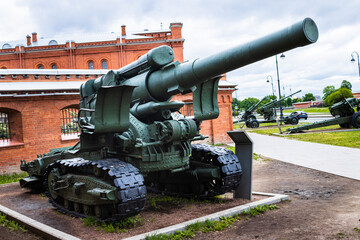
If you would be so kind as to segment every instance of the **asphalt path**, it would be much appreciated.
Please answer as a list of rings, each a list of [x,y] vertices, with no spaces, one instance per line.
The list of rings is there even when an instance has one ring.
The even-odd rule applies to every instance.
[[[353,179],[360,180],[360,149],[328,145],[324,144],[305,142],[279,137],[256,134],[247,132],[247,133],[253,142],[253,149],[254,153],[260,154],[263,156],[294,164],[305,167],[346,177]]]

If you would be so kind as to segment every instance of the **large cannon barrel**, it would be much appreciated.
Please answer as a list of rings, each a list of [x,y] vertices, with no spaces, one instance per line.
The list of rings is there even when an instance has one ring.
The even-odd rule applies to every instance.
[[[285,51],[310,44],[316,42],[318,38],[318,30],[314,21],[309,18],[305,19],[282,30],[256,40],[224,51],[202,59],[197,59],[191,62],[186,62],[179,64],[174,64],[167,66],[160,70],[149,73],[146,77],[140,76],[127,80],[123,84],[135,85],[139,86],[134,90],[133,97],[133,101],[165,101],[169,99],[174,95],[181,92],[187,92],[198,84],[225,73]]]

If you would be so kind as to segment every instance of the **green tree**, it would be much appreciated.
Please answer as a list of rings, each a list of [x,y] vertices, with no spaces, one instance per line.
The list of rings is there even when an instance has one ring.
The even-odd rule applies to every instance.
[[[326,99],[328,96],[336,91],[335,86],[331,86],[333,85],[329,86],[326,86],[323,90],[323,94],[324,94],[322,98],[323,100],[327,100]]]
[[[343,80],[341,84],[340,88],[346,88],[350,90],[351,92],[352,88],[352,84],[346,80]]]
[[[241,100],[240,106],[241,108],[246,109],[247,109],[253,105],[259,102],[260,100],[256,98],[251,97],[247,97],[249,98],[245,98],[242,102]]]
[[[287,107],[293,106],[292,105],[292,99],[291,98],[287,98],[285,102]]]
[[[311,93],[306,93],[304,97],[303,96],[303,100],[304,102],[309,101],[315,101],[315,98],[313,94]]]
[[[328,96],[325,100],[325,105],[330,106],[334,105],[333,104],[338,102],[345,98],[349,98],[353,97],[353,95],[351,91],[347,88],[341,88],[336,91]]]
[[[294,98],[293,100],[292,98],[292,103],[302,102],[302,99],[300,98]]]

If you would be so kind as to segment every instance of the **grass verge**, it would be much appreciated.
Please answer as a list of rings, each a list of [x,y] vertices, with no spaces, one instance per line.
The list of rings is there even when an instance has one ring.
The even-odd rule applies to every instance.
[[[279,130],[275,124],[273,128],[270,128],[246,129],[246,131],[259,134],[276,136],[280,137],[284,137],[301,141],[311,142],[339,146],[356,148],[360,148],[360,131],[336,132],[318,132],[302,134],[277,135],[273,135],[279,133]],[[340,126],[337,125],[328,126],[319,128],[315,130],[340,129]],[[292,126],[283,126],[281,131],[284,131]]]
[[[329,107],[326,107],[322,108],[305,108],[295,109],[291,109],[283,110],[284,113],[291,113],[295,111],[303,111],[307,113],[316,113],[320,114],[324,113],[325,114],[329,114],[330,112],[328,108]]]
[[[27,229],[23,226],[14,221],[10,220],[7,219],[7,215],[0,213],[0,225],[6,227],[11,231],[18,231],[27,232]]]
[[[6,174],[0,175],[0,184],[5,184],[10,183],[17,182],[22,178],[26,177],[28,174],[24,172],[22,173]]]
[[[235,222],[242,220],[241,215],[246,216],[246,219],[248,219],[247,215],[254,217],[257,215],[264,213],[269,210],[272,210],[280,208],[276,205],[265,205],[263,206],[258,206],[242,213],[242,215],[236,214],[232,216],[228,217],[222,217],[218,220],[207,220],[204,222],[197,222],[193,224],[186,226],[185,230],[181,231],[177,231],[168,235],[166,234],[159,234],[148,236],[146,236],[145,240],[175,240],[195,238],[196,233],[202,232],[203,233],[217,231],[222,231],[232,227]]]
[[[144,223],[143,219],[138,215],[132,217],[130,217],[120,221],[112,222],[99,222],[95,219],[91,217],[86,218],[84,219],[80,219],[83,221],[83,225],[85,226],[94,227],[94,229],[98,231],[102,231],[110,233],[116,233],[127,232],[129,228],[132,228],[143,225]]]

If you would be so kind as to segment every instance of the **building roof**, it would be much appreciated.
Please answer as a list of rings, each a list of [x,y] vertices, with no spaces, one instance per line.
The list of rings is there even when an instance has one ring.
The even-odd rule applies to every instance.
[[[230,81],[224,80],[220,80],[218,86],[221,87],[236,87],[237,85],[237,84],[229,82]]]
[[[69,81],[65,82],[0,82],[0,92],[19,91],[47,91],[72,90],[79,90],[81,84],[87,82],[85,81]]]
[[[81,84],[87,82],[85,81],[65,81],[47,82],[41,81],[43,82],[35,82],[31,81],[33,82],[0,82],[0,92],[3,91],[9,92],[10,91],[42,91],[57,90],[55,91],[64,90],[77,90],[80,88]],[[219,87],[234,87],[237,85],[224,80],[220,80],[222,81],[219,81]]]
[[[33,75],[82,75],[101,75],[105,74],[109,71],[111,70],[107,69],[0,69],[0,76],[3,75],[20,75],[24,74]]]
[[[55,45],[59,45],[66,44],[66,42],[74,42],[79,43],[96,42],[116,40],[118,38],[124,38],[128,40],[139,39],[149,39],[154,37],[141,35],[139,34],[154,33],[171,33],[170,29],[166,30],[154,30],[148,31],[150,30],[138,31],[128,31],[126,36],[122,36],[121,32],[102,33],[94,34],[71,34],[73,35],[66,34],[51,36],[37,36],[37,42],[32,42],[28,47],[44,46]],[[24,39],[19,40],[5,41],[0,42],[0,49],[15,48],[15,46],[20,45],[27,46],[27,40],[25,36]]]

